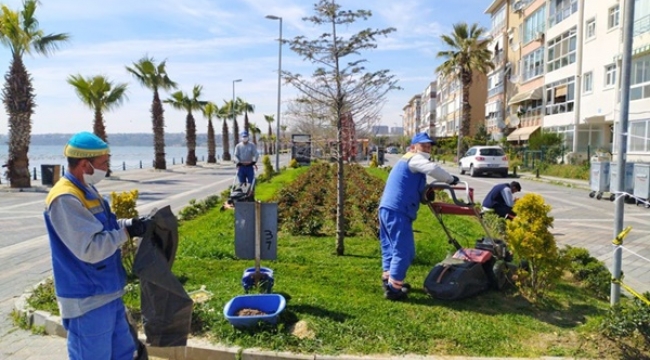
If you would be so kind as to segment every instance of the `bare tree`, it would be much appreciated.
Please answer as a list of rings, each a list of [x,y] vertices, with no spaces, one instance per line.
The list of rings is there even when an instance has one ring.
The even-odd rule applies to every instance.
[[[317,104],[327,111],[324,115],[332,124],[336,124],[337,140],[336,138],[337,158],[337,206],[336,255],[344,255],[344,180],[343,147],[342,139],[343,134],[342,117],[351,115],[361,124],[370,122],[373,116],[376,120],[382,101],[389,90],[398,89],[394,75],[389,75],[389,70],[369,71],[362,65],[367,61],[360,56],[360,51],[377,48],[376,38],[394,32],[395,28],[377,29],[367,28],[346,37],[337,35],[337,28],[342,25],[348,27],[358,20],[367,20],[373,14],[366,10],[344,10],[332,0],[321,0],[314,5],[314,15],[302,19],[315,25],[330,27],[330,32],[326,32],[314,39],[299,36],[286,41],[292,50],[317,67],[309,78],[305,78],[301,75],[285,71],[283,75],[286,81],[294,86],[302,94],[300,101]]]

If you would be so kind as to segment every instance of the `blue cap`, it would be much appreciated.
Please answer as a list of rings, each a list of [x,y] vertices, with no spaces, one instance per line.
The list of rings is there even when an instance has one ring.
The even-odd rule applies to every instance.
[[[81,132],[72,136],[64,148],[64,155],[69,158],[90,158],[107,154],[109,154],[109,148],[106,142],[94,134],[87,132]]]
[[[244,131],[240,133],[240,136],[243,137],[248,137],[249,135],[247,131]]]
[[[423,132],[424,133],[419,133],[414,136],[411,142],[411,146],[412,145],[423,143],[428,143],[435,144],[435,140],[431,139],[427,133]]]

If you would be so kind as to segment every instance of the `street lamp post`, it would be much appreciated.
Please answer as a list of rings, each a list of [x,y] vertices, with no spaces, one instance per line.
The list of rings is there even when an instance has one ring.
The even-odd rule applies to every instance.
[[[273,20],[279,20],[279,38],[278,73],[278,80],[277,103],[277,109],[276,132],[276,143],[275,147],[276,153],[276,159],[275,168],[276,172],[279,172],[279,150],[280,128],[281,104],[281,79],[282,57],[282,17],[271,15],[267,15],[266,18]]]
[[[234,131],[234,124],[236,121],[235,102],[235,83],[240,81],[241,83],[242,79],[237,79],[232,81],[232,93],[233,91],[232,99],[231,110],[233,121],[233,129]],[[237,134],[233,133],[233,139],[238,138]],[[233,149],[238,144],[234,143],[236,144],[233,144]]]

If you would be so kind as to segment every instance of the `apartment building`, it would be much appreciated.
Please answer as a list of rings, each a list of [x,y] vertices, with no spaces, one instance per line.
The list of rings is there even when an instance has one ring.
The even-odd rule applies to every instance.
[[[425,132],[431,135],[435,135],[436,109],[437,83],[434,81],[428,85],[424,91],[421,96],[421,121],[418,128],[418,132]]]
[[[435,133],[437,137],[449,137],[457,135],[460,124],[462,120],[462,87],[457,77],[453,76],[444,77],[438,73],[437,83],[438,89],[436,97],[437,102],[436,113],[437,118],[435,126]],[[469,103],[471,107],[469,136],[474,136],[477,132],[479,126],[485,124],[485,111],[487,92],[487,75],[475,73],[473,77],[472,83],[469,90]]]
[[[505,103],[507,84],[507,78],[511,70],[511,64],[508,60],[509,20],[509,2],[506,0],[494,0],[492,4],[485,10],[485,14],[490,14],[492,25],[490,31],[491,41],[488,48],[492,51],[492,62],[495,66],[493,70],[487,74],[487,102],[485,106],[485,124],[487,131],[494,140],[500,140],[506,127],[505,122],[505,116],[506,112]]]
[[[421,96],[422,95],[418,94],[413,96],[403,108],[403,113],[402,117],[404,130],[406,136],[412,137],[417,132],[420,125],[421,119]]]
[[[507,116],[505,122],[508,134],[507,141],[517,144],[522,144],[528,141],[531,135],[539,130],[543,123],[544,113],[543,103],[545,76],[545,38],[547,9],[545,0],[519,0],[512,3],[509,20],[511,25],[509,29],[509,51],[512,67],[509,80],[511,85],[507,94]]]

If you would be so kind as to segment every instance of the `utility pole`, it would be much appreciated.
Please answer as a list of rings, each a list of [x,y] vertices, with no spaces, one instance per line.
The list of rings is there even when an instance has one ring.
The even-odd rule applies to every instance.
[[[615,191],[623,191],[625,188],[625,166],[627,150],[628,125],[632,56],[632,51],[634,24],[634,0],[624,0],[624,16],[621,22],[623,29],[623,48],[622,52],[620,112],[618,134],[617,168],[618,174]],[[615,201],[614,238],[616,238],[623,229],[624,215],[624,204],[625,196],[617,194]],[[621,275],[622,249],[620,246],[616,246],[613,259],[612,272],[613,279],[620,279]],[[620,299],[620,284],[612,282],[611,287],[610,300],[610,304],[614,305],[618,303]]]

